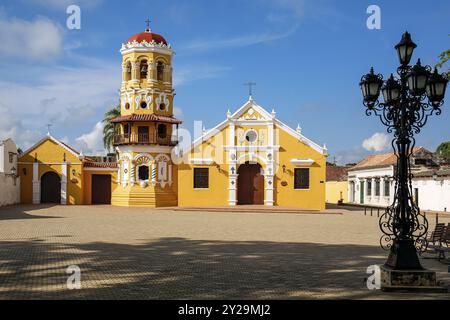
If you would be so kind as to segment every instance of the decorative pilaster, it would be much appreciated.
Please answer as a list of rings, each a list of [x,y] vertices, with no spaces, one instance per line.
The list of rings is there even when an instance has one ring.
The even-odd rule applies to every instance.
[[[133,186],[134,186],[135,180],[135,165],[134,160],[131,161],[130,176],[130,185]]]
[[[39,204],[40,202],[40,190],[39,171],[39,164],[38,162],[34,162],[33,165],[33,183],[32,202],[34,204]]]
[[[168,166],[168,182],[169,186],[171,186],[173,182],[172,179],[172,174],[173,166],[174,165],[170,164]]]
[[[121,181],[121,169],[120,160],[118,163],[117,181],[117,184],[120,185]]]
[[[64,161],[61,165],[61,203],[62,205],[66,205],[67,203],[67,163],[65,162]]]
[[[157,169],[156,165],[157,166],[156,162],[152,162],[151,165],[151,182],[153,186],[155,186],[157,182]]]
[[[267,206],[272,206],[274,205],[273,194],[274,189],[273,186],[273,175],[266,174],[265,177],[265,197],[264,204]]]

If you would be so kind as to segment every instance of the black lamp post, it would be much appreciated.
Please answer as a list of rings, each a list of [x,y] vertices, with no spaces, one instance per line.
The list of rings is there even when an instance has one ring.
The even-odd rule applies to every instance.
[[[395,134],[392,143],[397,159],[397,169],[395,173],[395,193],[393,202],[380,218],[379,224],[383,235],[380,240],[381,247],[390,251],[389,256],[384,266],[392,270],[423,270],[416,253],[424,248],[426,234],[428,229],[428,222],[426,218],[420,211],[412,196],[410,159],[415,145],[415,136],[427,122],[428,117],[434,114],[440,115],[446,87],[448,81],[435,69],[432,74],[430,66],[422,66],[420,60],[413,66],[408,66],[416,45],[412,40],[409,33],[405,31],[400,42],[395,46],[401,65],[397,68],[398,80],[392,75],[383,83],[383,77],[374,73],[373,68],[365,75],[361,79],[360,85],[362,90],[367,115],[375,114],[387,128],[387,132]],[[379,102],[380,91],[381,91],[385,102]]]

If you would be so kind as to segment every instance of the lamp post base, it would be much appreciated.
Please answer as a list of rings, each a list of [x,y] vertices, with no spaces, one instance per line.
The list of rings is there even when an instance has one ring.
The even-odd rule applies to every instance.
[[[385,265],[380,266],[381,276],[381,291],[400,291],[409,292],[413,291],[424,292],[437,292],[448,293],[448,288],[438,286],[436,279],[436,274],[434,271],[424,270],[397,270]]]
[[[396,239],[393,243],[387,260],[384,266],[397,270],[424,270],[420,263],[414,243],[414,240],[402,240]]]

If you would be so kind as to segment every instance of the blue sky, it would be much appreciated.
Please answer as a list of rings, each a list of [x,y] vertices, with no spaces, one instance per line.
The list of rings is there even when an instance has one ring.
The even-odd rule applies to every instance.
[[[450,48],[450,2],[444,0],[424,1],[377,1],[275,0],[220,1],[194,0],[123,1],[89,0],[3,0],[0,4],[0,106],[0,139],[12,136],[22,148],[28,147],[45,134],[47,123],[53,123],[51,134],[89,153],[101,153],[100,121],[104,112],[118,100],[121,73],[120,46],[128,37],[145,29],[145,20],[150,17],[152,30],[163,35],[177,52],[174,61],[177,116],[185,122],[185,127],[192,129],[194,120],[202,120],[208,129],[224,119],[227,109],[236,110],[248,99],[247,88],[242,84],[249,80],[257,83],[254,92],[255,101],[270,111],[274,107],[279,118],[295,128],[299,122],[305,136],[320,144],[326,143],[332,160],[334,156],[340,163],[357,161],[374,150],[389,150],[383,128],[378,119],[365,116],[358,84],[361,76],[372,66],[386,76],[397,68],[398,61],[393,47],[406,29],[411,33],[414,41],[418,44],[413,59],[421,58],[423,63],[434,65],[440,52]],[[450,140],[450,104],[446,102],[441,116],[432,118],[418,138],[418,144],[434,150],[441,141]],[[73,3],[79,4],[82,12],[81,30],[67,30],[66,25],[66,7]],[[375,4],[381,7],[381,30],[369,30],[366,26],[367,6]]]

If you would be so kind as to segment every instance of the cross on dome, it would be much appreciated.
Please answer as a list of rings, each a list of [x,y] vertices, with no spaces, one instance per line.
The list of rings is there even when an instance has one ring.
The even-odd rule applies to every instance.
[[[150,25],[151,20],[148,18],[147,18],[146,22],[145,20],[147,27],[145,31],[147,32],[151,32]]]

